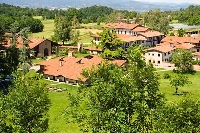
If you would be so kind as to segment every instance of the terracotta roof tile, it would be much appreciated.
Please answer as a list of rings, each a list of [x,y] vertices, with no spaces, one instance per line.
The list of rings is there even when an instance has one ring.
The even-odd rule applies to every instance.
[[[147,51],[154,51],[165,52],[163,53],[169,52],[175,49],[174,47],[166,46],[168,45],[164,45],[162,46],[158,46],[147,49]]]
[[[29,38],[30,42],[29,43],[30,50],[31,49],[35,47],[44,41],[48,39],[36,38]],[[23,44],[23,42],[21,38],[18,38],[17,41],[18,45],[17,43],[17,48],[20,48]],[[3,46],[8,47],[11,45],[11,41],[9,39],[7,42],[3,44]]]
[[[128,42],[141,41],[143,41],[148,40],[144,37],[140,36],[135,36],[123,34],[117,34],[117,36],[121,41]]]
[[[145,37],[155,37],[159,36],[164,35],[164,34],[157,31],[146,31],[148,32],[140,33],[139,34]]]
[[[138,24],[133,24],[119,23],[108,23],[103,27],[107,28],[111,28],[120,29],[130,29],[131,30],[137,27],[138,26],[140,25]]]
[[[83,81],[87,80],[83,78],[81,74],[83,69],[86,68],[91,69],[93,65],[95,67],[99,64],[104,61],[101,57],[97,56],[86,56],[88,57],[80,58],[70,57],[58,58],[46,61],[39,63],[37,63],[45,67],[41,70],[43,74],[51,75],[54,76],[58,76],[60,75],[68,79],[77,80],[80,78]],[[116,65],[121,66],[127,61],[123,60],[114,60],[111,62],[118,64]]]
[[[177,43],[175,42],[184,43],[199,43],[200,41],[200,37],[195,38],[191,37],[183,37],[171,36],[167,36],[160,41],[162,42],[172,42]]]
[[[192,54],[195,56],[200,56],[200,52],[196,52]]]
[[[134,29],[132,30],[135,32],[144,32],[149,30],[149,28],[140,26],[139,26]]]

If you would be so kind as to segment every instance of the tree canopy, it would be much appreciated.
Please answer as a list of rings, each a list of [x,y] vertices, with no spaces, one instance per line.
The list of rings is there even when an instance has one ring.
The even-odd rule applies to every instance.
[[[194,71],[193,66],[193,57],[192,53],[187,51],[183,49],[177,49],[172,55],[171,57],[172,61],[173,64],[174,62],[175,66],[176,68],[177,66],[177,70],[182,73],[190,73]]]

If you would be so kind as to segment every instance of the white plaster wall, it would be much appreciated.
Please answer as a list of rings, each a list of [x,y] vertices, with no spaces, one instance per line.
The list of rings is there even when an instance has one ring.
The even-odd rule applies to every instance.
[[[145,53],[145,59],[146,63],[149,63],[149,60],[151,60],[151,64],[152,63],[156,65],[162,64],[162,60],[163,56],[161,52],[156,51],[153,51]],[[160,54],[160,56],[157,55]],[[160,63],[157,62],[160,61]]]

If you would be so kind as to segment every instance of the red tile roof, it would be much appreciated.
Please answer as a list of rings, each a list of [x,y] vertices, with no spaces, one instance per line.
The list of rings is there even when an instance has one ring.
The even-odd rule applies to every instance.
[[[134,29],[132,30],[135,32],[144,32],[149,30],[149,28],[140,26],[139,26]]]
[[[195,56],[200,56],[200,52],[196,52],[192,54]]]
[[[43,65],[45,69],[41,70],[43,74],[51,75],[54,76],[58,76],[60,75],[68,79],[74,80],[78,80],[79,78],[83,81],[87,80],[83,78],[81,74],[83,69],[86,68],[91,69],[93,65],[95,67],[103,61],[104,61],[101,57],[97,56],[89,56],[82,58],[68,57],[62,58],[62,61],[61,60],[60,62],[61,58],[58,58],[46,61],[37,64]],[[121,66],[127,61],[123,60],[114,60],[110,62],[116,63],[119,66]],[[62,62],[62,65],[60,67],[60,63]]]
[[[176,48],[165,45],[160,45],[162,46],[158,46],[147,49],[147,51],[154,51],[165,52],[163,53],[169,52],[175,49]]]
[[[199,43],[200,41],[200,37],[195,38],[191,37],[183,37],[171,36],[167,36],[160,41],[162,42],[169,42],[178,43],[176,42],[183,43]]]
[[[119,23],[108,23],[103,27],[107,28],[111,28],[120,29],[127,29],[131,30],[137,27],[138,26],[140,25],[138,24],[133,24]]]
[[[48,39],[38,38],[29,38],[30,42],[29,43],[30,50],[31,49],[35,47],[40,44],[46,40]],[[23,43],[22,39],[20,38],[18,38],[17,41],[18,45],[17,43],[17,48],[18,48],[22,47]],[[3,44],[3,46],[8,47],[11,45],[11,41],[9,40]]]
[[[145,37],[155,37],[164,35],[164,34],[157,31],[146,31],[148,32],[140,33],[139,34]]]
[[[95,47],[84,47],[85,50],[93,51],[97,51],[101,52],[103,50],[101,48],[97,47],[93,46]]]
[[[140,36],[136,36],[123,34],[117,34],[117,36],[121,41],[128,42],[141,41],[143,41],[148,40],[144,37]]]

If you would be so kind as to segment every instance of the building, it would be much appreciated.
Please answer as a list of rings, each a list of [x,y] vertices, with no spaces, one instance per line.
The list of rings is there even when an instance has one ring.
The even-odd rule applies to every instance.
[[[164,38],[164,34],[161,33],[157,31],[154,31],[147,27],[144,27],[138,24],[134,24],[120,23],[108,23],[103,27],[106,28],[110,28],[112,32],[116,31],[117,36],[120,40],[124,42],[123,46],[121,47],[126,48],[133,44],[133,43],[137,45],[137,44],[141,44],[144,46],[156,46],[157,43],[158,45],[163,38]],[[92,35],[93,39],[93,42],[97,44],[101,41],[100,36],[96,34],[97,35]]]
[[[177,49],[184,49],[190,52],[196,52],[196,43],[197,41],[190,38],[186,37],[177,38],[176,41],[174,40],[176,37],[172,37],[171,36],[163,39],[160,44],[158,44],[154,47],[147,49],[145,55],[144,54],[146,62],[147,63],[153,63],[155,65],[161,65],[163,63],[172,61],[171,60],[171,56],[173,52]],[[172,39],[170,38],[174,38]]]
[[[36,57],[37,57],[39,53],[41,57],[50,56],[52,55],[52,47],[54,46],[58,46],[58,44],[51,41],[47,39],[39,38],[29,38],[29,42],[28,44],[30,49],[34,51]],[[23,43],[22,39],[20,38],[18,38],[17,41],[17,48],[18,48],[22,47]],[[5,47],[9,47],[11,45],[11,41],[9,40],[3,43],[4,48]],[[58,51],[58,48],[57,49]]]
[[[60,82],[64,82],[70,84],[78,85],[79,81],[83,82],[83,83],[87,81],[88,80],[81,75],[81,74],[84,69],[91,69],[92,67],[96,67],[105,60],[96,55],[91,55],[81,58],[69,57],[71,56],[61,58],[57,58],[46,61],[39,63],[40,67],[40,73],[42,73],[46,79],[52,80]],[[126,64],[126,60],[113,60],[109,62],[116,64],[120,67]]]
[[[165,42],[172,43],[176,43],[174,44],[178,43],[182,43],[180,44],[185,43],[196,45],[194,47],[194,49],[195,52],[200,52],[200,37],[185,37],[171,36],[167,36],[161,40],[161,43]]]

